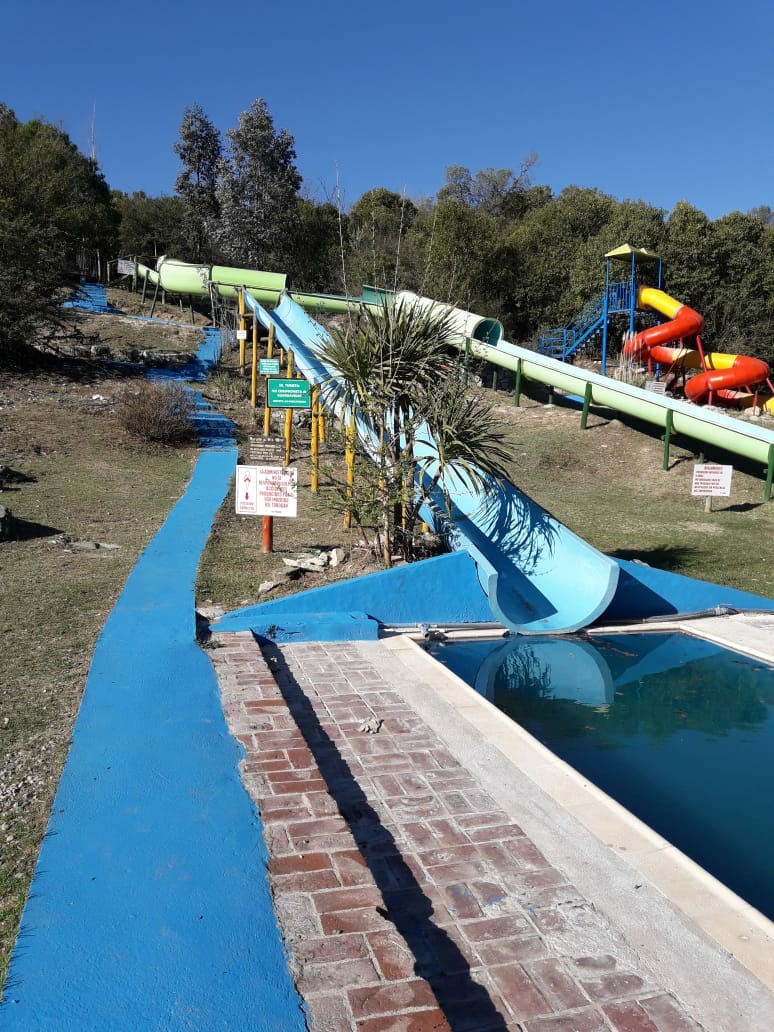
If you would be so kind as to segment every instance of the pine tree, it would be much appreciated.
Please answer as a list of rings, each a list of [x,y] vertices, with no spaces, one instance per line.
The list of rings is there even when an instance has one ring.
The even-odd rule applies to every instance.
[[[224,258],[233,264],[252,268],[284,271],[294,256],[299,228],[298,191],[302,181],[294,163],[296,157],[293,138],[285,129],[276,134],[272,117],[265,101],[259,97],[240,117],[237,128],[228,132],[228,154],[220,163],[218,187],[220,214],[216,232],[217,245]]]
[[[95,161],[84,156],[62,130],[36,119],[22,124],[8,107],[0,102],[0,365],[8,353],[34,340],[41,331],[61,319],[59,304],[66,294],[65,280],[78,274],[89,274],[101,258],[114,251],[118,217],[107,185]]]
[[[176,178],[175,189],[184,202],[183,233],[189,253],[183,256],[194,261],[209,261],[214,257],[211,242],[218,216],[217,180],[222,148],[220,133],[207,116],[201,106],[196,105],[185,109],[180,128],[180,141],[173,146],[184,167]]]

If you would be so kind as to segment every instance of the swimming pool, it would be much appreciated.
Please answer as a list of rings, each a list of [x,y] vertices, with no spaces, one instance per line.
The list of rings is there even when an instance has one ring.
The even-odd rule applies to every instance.
[[[769,918],[774,919],[774,739],[774,667],[697,638],[678,633],[641,632],[582,637],[525,636],[495,641],[471,641],[432,646],[433,655],[551,750]]]

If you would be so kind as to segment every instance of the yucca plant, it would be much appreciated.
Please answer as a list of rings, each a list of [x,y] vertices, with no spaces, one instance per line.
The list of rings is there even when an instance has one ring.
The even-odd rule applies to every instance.
[[[507,463],[505,434],[484,398],[465,387],[459,364],[448,357],[454,333],[446,308],[429,309],[404,300],[364,311],[358,323],[343,331],[335,331],[319,354],[332,373],[328,389],[338,400],[346,422],[354,417],[370,431],[370,443],[357,449],[375,464],[382,535],[386,543],[385,556],[388,565],[394,553],[413,559],[416,528],[423,503],[434,493],[444,473],[453,471],[474,490],[491,490],[504,474]]]

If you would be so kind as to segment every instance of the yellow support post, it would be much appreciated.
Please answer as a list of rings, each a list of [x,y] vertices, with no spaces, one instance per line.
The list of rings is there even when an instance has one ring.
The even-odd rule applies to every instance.
[[[239,321],[238,331],[239,349],[239,372],[241,376],[245,376],[245,353],[246,327],[245,310],[244,291],[240,289],[238,295]]]
[[[251,406],[254,410],[257,405],[257,390],[258,368],[258,322],[257,317],[253,313],[252,351],[251,378]]]
[[[345,432],[345,458],[346,464],[347,498],[349,503],[352,500],[354,491],[354,470],[355,456],[354,441],[355,431],[354,418],[353,416]],[[345,512],[344,521],[344,525],[347,530],[351,527],[352,517],[349,507]]]
[[[319,483],[319,386],[313,386],[311,392],[311,489],[312,493],[318,493]]]
[[[285,443],[285,460],[284,465],[289,466],[291,461],[292,441],[292,421],[293,411],[290,407],[285,410],[285,425],[284,429]]]
[[[318,427],[319,443],[325,443],[326,439],[326,427],[325,412],[320,393],[318,391]]]
[[[264,414],[264,436],[267,437],[271,435],[271,411],[268,404],[268,396],[267,396]],[[273,323],[271,323],[268,330],[267,353],[267,358],[273,357],[273,351],[275,335],[275,328]]]
[[[286,370],[287,378],[295,378],[294,357],[292,349],[288,349],[287,354],[287,368]]]

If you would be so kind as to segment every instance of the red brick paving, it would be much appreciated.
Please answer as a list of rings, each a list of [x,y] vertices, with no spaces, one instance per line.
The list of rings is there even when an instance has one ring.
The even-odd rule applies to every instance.
[[[642,971],[631,970],[611,952],[583,950],[595,941],[616,942],[616,934],[447,750],[376,667],[377,654],[353,643],[319,643],[273,646],[263,655],[251,633],[214,634],[212,655],[229,727],[245,749],[241,775],[264,821],[272,891],[291,966],[312,1032],[421,1032],[511,1030],[530,1032],[695,1032],[700,1028],[676,999]],[[361,731],[361,724],[375,716],[384,721],[376,735]]]

